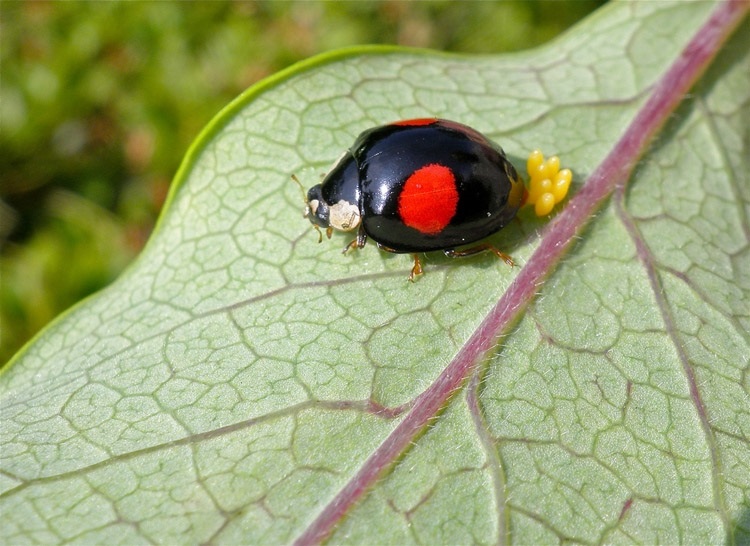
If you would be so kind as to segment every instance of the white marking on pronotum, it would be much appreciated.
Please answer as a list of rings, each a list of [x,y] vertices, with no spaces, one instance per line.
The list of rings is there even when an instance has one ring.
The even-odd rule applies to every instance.
[[[344,200],[340,200],[336,203],[329,206],[329,225],[337,230],[344,231],[351,231],[359,227],[361,220],[361,215],[358,206]]]

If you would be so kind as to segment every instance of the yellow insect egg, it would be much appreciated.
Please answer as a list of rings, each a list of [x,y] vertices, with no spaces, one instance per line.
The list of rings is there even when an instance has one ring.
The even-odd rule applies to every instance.
[[[540,217],[547,215],[551,212],[555,204],[555,199],[553,193],[544,193],[535,203],[535,214]]]
[[[560,202],[567,195],[572,179],[572,171],[569,169],[563,169],[557,173],[552,184],[552,191],[556,203]]]
[[[537,170],[544,162],[544,157],[541,151],[535,148],[529,155],[527,162],[527,171],[529,174]]]

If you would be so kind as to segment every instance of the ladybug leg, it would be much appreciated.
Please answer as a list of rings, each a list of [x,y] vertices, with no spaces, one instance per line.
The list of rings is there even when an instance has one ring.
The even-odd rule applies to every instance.
[[[414,282],[414,277],[423,273],[422,265],[420,260],[418,254],[411,254],[414,260],[414,264],[408,278],[408,282]]]
[[[318,225],[312,224],[313,229],[317,232],[318,238],[318,244],[320,244],[322,242],[323,238],[322,233]]]
[[[360,226],[356,238],[348,243],[343,249],[342,253],[345,254],[353,248],[362,249],[366,244],[367,240],[367,236],[364,230],[363,226]]]
[[[449,257],[454,258],[470,256],[484,252],[491,252],[501,259],[507,264],[512,267],[515,265],[513,259],[509,255],[504,253],[489,243],[484,243],[462,250],[450,249],[444,250],[444,254]]]
[[[414,282],[414,277],[423,274],[423,269],[421,261],[418,254],[412,253],[411,255],[414,261],[414,264],[410,272],[408,279],[409,282]],[[397,253],[399,254],[402,253],[379,243],[377,243],[380,250],[392,253]]]

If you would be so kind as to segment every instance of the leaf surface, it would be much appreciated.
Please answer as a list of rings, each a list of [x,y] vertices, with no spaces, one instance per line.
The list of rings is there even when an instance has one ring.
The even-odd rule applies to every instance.
[[[521,543],[581,542],[738,543],[750,540],[750,305],[750,178],[750,29],[743,25],[710,66],[609,200],[589,194],[602,171],[676,59],[716,12],[741,3],[614,3],[544,48],[510,56],[461,57],[398,49],[362,48],[315,58],[249,89],[214,120],[186,156],[156,231],[140,258],[117,282],[60,318],[12,361],[0,378],[3,415],[0,532],[9,542],[174,543],[312,543],[328,536],[333,543]],[[521,263],[542,264],[526,296],[513,296],[525,272],[485,255],[458,262],[429,254],[424,277],[407,284],[408,257],[379,253],[373,244],[352,256],[341,256],[345,235],[320,245],[301,214],[302,201],[290,173],[311,186],[363,129],[398,119],[434,115],[467,123],[499,142],[519,168],[532,146],[557,154],[574,170],[579,203],[591,203],[596,215],[573,224],[578,241],[563,258],[531,258],[556,233],[526,212],[491,240]],[[490,329],[498,300],[509,318],[505,326]],[[471,349],[480,337],[492,350]]]

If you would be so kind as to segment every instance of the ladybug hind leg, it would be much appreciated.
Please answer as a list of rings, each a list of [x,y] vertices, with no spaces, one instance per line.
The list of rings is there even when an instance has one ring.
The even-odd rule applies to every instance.
[[[507,264],[512,267],[515,265],[513,259],[507,254],[501,251],[494,246],[488,243],[483,243],[472,247],[460,250],[454,249],[447,249],[443,251],[446,256],[453,258],[458,258],[470,256],[485,252],[491,252],[501,259]]]

